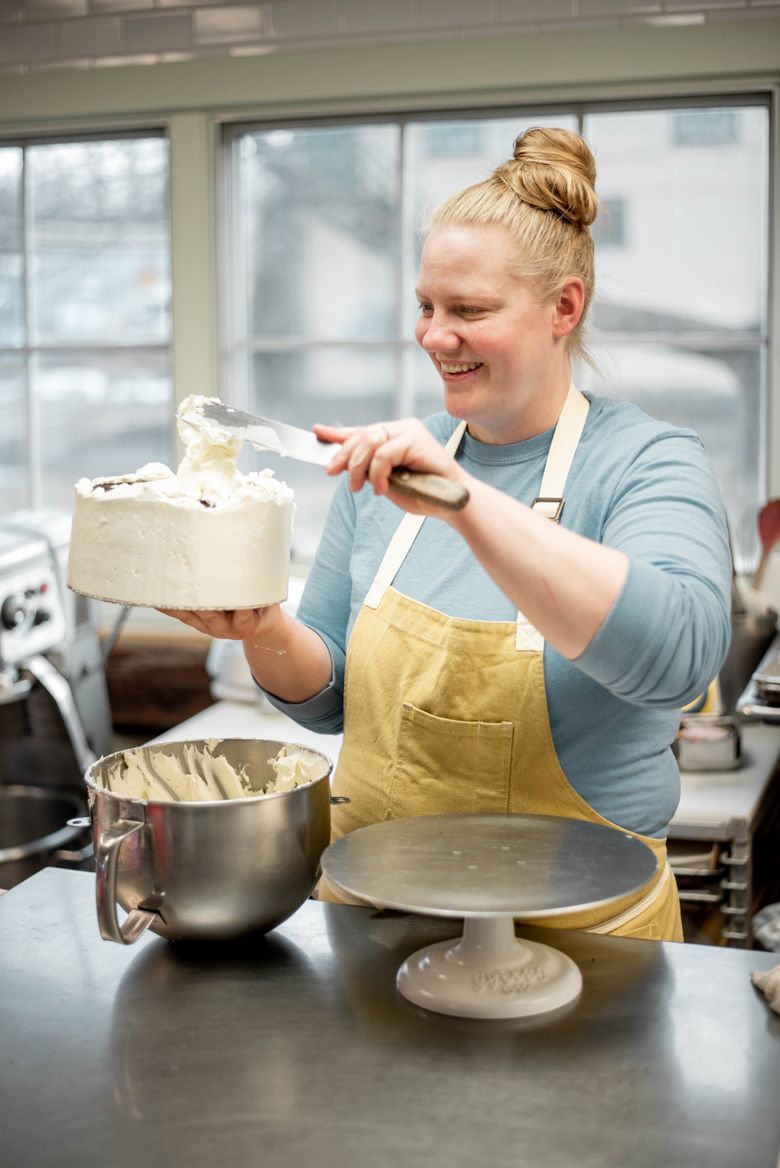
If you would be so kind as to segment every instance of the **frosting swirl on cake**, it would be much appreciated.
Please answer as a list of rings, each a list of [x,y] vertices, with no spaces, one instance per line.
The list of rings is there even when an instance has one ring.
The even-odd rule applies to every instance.
[[[205,400],[220,400],[191,394],[180,405],[177,411],[177,431],[186,451],[175,473],[162,463],[148,463],[133,474],[91,480],[82,477],[76,484],[76,493],[82,496],[110,494],[117,497],[144,499],[164,498],[167,502],[187,507],[204,506],[209,508],[236,505],[246,498],[285,503],[292,500],[293,492],[286,484],[276,479],[271,469],[243,474],[236,467],[242,442],[203,414],[200,407]]]

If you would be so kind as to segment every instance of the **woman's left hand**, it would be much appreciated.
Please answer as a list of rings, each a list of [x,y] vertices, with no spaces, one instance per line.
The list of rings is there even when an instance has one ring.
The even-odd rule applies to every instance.
[[[346,471],[352,491],[358,491],[369,481],[377,495],[386,495],[403,510],[417,514],[429,514],[447,517],[447,509],[393,489],[389,477],[394,468],[403,467],[414,471],[440,475],[464,486],[468,477],[456,461],[442,446],[419,420],[412,418],[378,423],[365,427],[336,427],[315,424],[314,431],[321,440],[339,443],[341,447],[326,468],[326,474],[336,475]]]

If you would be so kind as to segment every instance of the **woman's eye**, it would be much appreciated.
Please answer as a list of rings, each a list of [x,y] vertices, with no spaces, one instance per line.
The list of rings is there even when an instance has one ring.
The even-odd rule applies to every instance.
[[[430,304],[422,303],[418,303],[418,309],[421,315],[426,315],[431,313],[432,309]]]

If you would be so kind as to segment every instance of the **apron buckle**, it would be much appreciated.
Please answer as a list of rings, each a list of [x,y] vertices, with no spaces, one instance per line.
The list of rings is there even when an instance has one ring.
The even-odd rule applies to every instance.
[[[555,522],[559,522],[565,502],[564,497],[538,496],[533,501],[530,509],[537,509],[548,518]]]

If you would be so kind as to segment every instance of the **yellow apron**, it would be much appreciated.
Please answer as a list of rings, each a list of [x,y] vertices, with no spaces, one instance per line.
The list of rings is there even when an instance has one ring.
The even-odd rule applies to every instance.
[[[410,816],[459,812],[488,813],[536,813],[580,819],[626,831],[598,814],[570,785],[558,761],[549,724],[543,669],[543,638],[519,613],[516,622],[488,622],[453,618],[397,592],[391,584],[425,518],[407,514],[396,531],[355,624],[346,658],[344,741],[334,781],[334,792],[351,800],[333,808],[333,838],[374,822]],[[532,921],[538,924],[653,939],[682,940],[679,899],[667,861],[665,841],[633,833],[657,855],[656,874],[640,891],[602,908]],[[554,435],[535,508],[557,521],[563,505],[563,488],[587,414],[588,401],[572,386]],[[341,900],[323,879],[318,893],[322,899]],[[447,448],[456,450],[466,424],[458,426]]]

